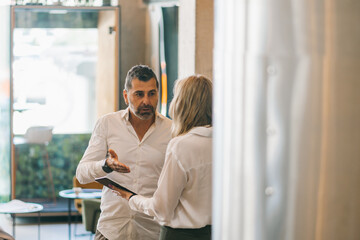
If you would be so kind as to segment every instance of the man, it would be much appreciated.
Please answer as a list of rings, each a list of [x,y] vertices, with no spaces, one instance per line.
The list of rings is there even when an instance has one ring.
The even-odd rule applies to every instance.
[[[157,112],[156,107],[158,102],[159,86],[156,76],[148,66],[138,65],[130,69],[126,77],[123,95],[128,108],[101,117],[97,122],[88,146],[76,170],[76,176],[81,183],[93,182],[95,178],[107,175],[112,179],[137,193],[151,197],[157,187],[157,183],[164,161],[166,148],[171,136],[171,121]],[[96,232],[95,239],[99,240],[108,239],[158,239],[160,227],[152,218],[135,212],[130,209],[126,200],[121,199],[108,188],[104,188],[101,203],[101,213]]]

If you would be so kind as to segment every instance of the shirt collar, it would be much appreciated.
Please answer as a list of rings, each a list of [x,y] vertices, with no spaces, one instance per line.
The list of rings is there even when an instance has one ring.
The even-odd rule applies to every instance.
[[[194,134],[206,137],[212,137],[212,126],[199,126],[201,127],[196,127],[192,128],[189,132],[189,134]]]

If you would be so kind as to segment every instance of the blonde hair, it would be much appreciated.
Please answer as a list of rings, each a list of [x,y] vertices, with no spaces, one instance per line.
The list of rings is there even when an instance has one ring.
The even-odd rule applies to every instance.
[[[204,76],[200,75],[193,75],[177,81],[174,88],[174,97],[170,105],[169,113],[173,120],[172,131],[173,136],[181,135],[186,133],[194,127],[199,126],[212,125],[212,82]]]

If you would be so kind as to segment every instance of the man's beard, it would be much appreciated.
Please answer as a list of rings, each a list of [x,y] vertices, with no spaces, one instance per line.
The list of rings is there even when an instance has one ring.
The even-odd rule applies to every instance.
[[[153,117],[153,116],[155,112],[154,107],[150,105],[141,105],[135,110],[137,111],[133,111],[135,115],[139,118],[143,120],[147,120]],[[141,111],[144,109],[149,109],[146,111]]]

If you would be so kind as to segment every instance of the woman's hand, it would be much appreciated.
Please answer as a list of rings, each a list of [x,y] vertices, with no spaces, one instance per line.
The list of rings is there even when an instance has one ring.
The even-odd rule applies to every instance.
[[[113,191],[116,195],[121,196],[121,197],[127,199],[125,200],[129,200],[129,198],[133,195],[132,193],[118,188],[114,186],[113,187]]]

